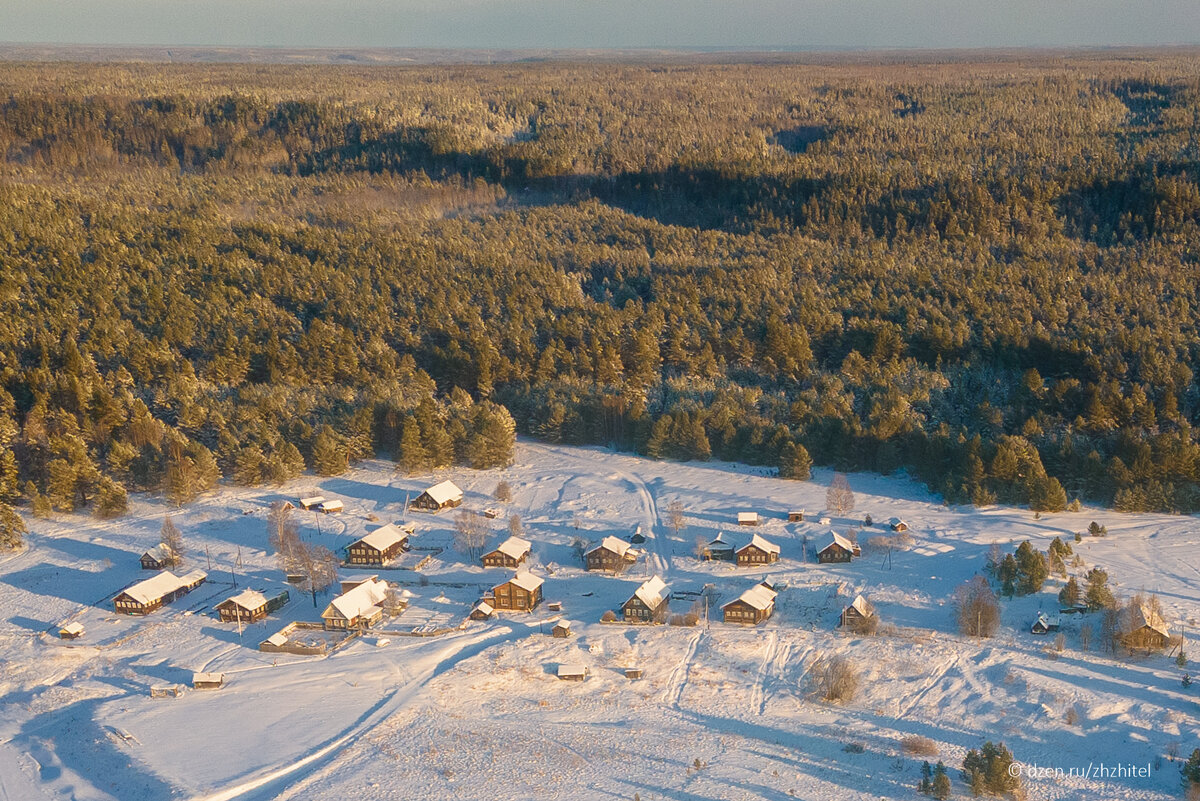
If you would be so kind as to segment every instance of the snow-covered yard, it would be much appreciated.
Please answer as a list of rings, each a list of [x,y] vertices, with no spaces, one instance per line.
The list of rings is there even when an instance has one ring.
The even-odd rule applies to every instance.
[[[1172,628],[1185,634],[1189,654],[1200,657],[1200,525],[1195,518],[1121,514],[1095,509],[1040,517],[1013,508],[946,508],[911,481],[862,474],[851,476],[857,507],[842,517],[824,511],[828,471],[807,482],[781,481],[745,465],[658,463],[606,451],[520,443],[515,466],[502,471],[453,470],[422,477],[399,476],[383,461],[328,480],[308,476],[285,488],[228,488],[172,515],[188,547],[185,566],[210,573],[201,588],[144,619],[115,615],[108,599],[141,577],[137,557],[156,542],[166,507],[156,498],[135,498],[130,516],[109,523],[73,516],[32,522],[28,549],[0,561],[0,799],[429,799],[783,799],[912,799],[923,756],[906,755],[900,741],[915,734],[933,740],[955,779],[964,752],[988,739],[1002,739],[1024,764],[1065,769],[1101,762],[1152,765],[1150,778],[1027,779],[1029,799],[1166,799],[1180,796],[1179,772],[1168,756],[1200,747],[1200,682],[1185,690],[1180,669],[1164,654],[1129,660],[1080,649],[1080,618],[1064,619],[1065,650],[1027,632],[1038,609],[1054,609],[1061,580],[1052,577],[1041,594],[1003,602],[1003,627],[995,639],[975,643],[956,635],[949,597],[959,583],[982,569],[993,542],[1009,550],[1025,538],[1042,549],[1061,535],[1086,562],[1107,568],[1119,593],[1157,592]],[[413,594],[407,612],[322,657],[260,652],[257,644],[292,620],[317,621],[327,598],[293,592],[288,606],[241,630],[216,618],[214,604],[247,587],[272,592],[288,587],[265,543],[268,504],[309,494],[344,500],[343,515],[295,511],[303,539],[338,549],[386,522],[413,521],[415,549],[444,549],[420,570],[343,570],[343,576],[376,573]],[[454,514],[403,513],[405,499],[446,476],[466,490],[466,509],[502,508],[489,547],[506,537],[506,515],[517,512],[533,545],[530,570],[545,578],[544,597],[563,606],[462,624],[475,600],[513,571],[482,568],[453,549]],[[671,611],[685,614],[711,583],[710,620],[693,627],[600,623],[603,612],[619,609],[642,581],[658,573],[676,594]],[[638,525],[647,538],[638,564],[617,577],[583,572],[573,542],[629,536]],[[860,693],[847,705],[829,705],[810,696],[808,673],[818,656],[849,655],[863,672]],[[781,546],[781,562],[751,568],[695,559],[696,543],[722,532],[737,545],[756,533]],[[783,585],[774,617],[756,628],[724,625],[717,607],[767,577]],[[864,555],[849,564],[815,564],[812,553],[827,536],[826,514],[839,531],[859,526],[868,512],[877,524],[859,533]],[[886,625],[877,637],[857,637],[837,631],[838,613],[860,592],[870,597]],[[908,522],[914,545],[890,557],[867,544],[895,516]],[[151,698],[150,687],[189,683],[194,670],[224,672],[227,687]],[[61,642],[53,633],[67,619],[85,626],[81,639]],[[586,666],[586,682],[559,681],[559,664]],[[1072,541],[1094,519],[1107,526],[1109,536]],[[755,529],[736,527],[738,511],[758,511],[763,523]],[[560,617],[575,621],[574,635],[560,640],[549,634]],[[512,485],[514,500],[501,505],[491,495],[500,479]],[[671,502],[682,503],[685,523],[677,532],[669,524]],[[806,508],[806,522],[787,523],[788,510]],[[644,670],[641,679],[625,678],[628,666]]]

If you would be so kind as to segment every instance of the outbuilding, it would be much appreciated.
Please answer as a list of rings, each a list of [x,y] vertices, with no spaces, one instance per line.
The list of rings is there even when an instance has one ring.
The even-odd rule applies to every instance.
[[[521,572],[507,582],[497,585],[493,589],[493,599],[492,604],[496,610],[532,611],[541,602],[543,579],[527,572]]]
[[[902,519],[897,517],[892,517],[889,522],[889,525],[892,531],[901,532],[907,531],[909,527],[907,523]]]
[[[569,638],[573,633],[573,622],[569,620],[559,620],[554,626],[552,630],[552,636],[556,638]]]
[[[560,680],[575,681],[584,681],[589,673],[587,666],[576,664],[559,664],[557,670],[557,676]]]
[[[484,567],[503,567],[515,569],[527,560],[531,552],[531,545],[530,541],[511,535],[494,550],[483,555],[481,560]]]
[[[735,561],[735,550],[733,544],[726,540],[725,541],[723,532],[718,532],[717,536],[703,547],[701,554],[702,559],[716,561]]]
[[[737,549],[735,553],[736,561],[739,566],[770,564],[777,562],[780,554],[780,548],[759,535],[755,534],[748,543]]]
[[[1031,633],[1038,635],[1044,635],[1053,632],[1059,631],[1061,623],[1059,616],[1039,612],[1034,622],[1031,627]]]
[[[74,640],[82,636],[85,632],[83,625],[77,621],[65,624],[59,629],[58,636],[64,640]]]
[[[194,689],[219,689],[223,687],[225,683],[225,674],[217,672],[199,672],[194,674],[192,685]]]
[[[788,522],[804,522],[805,510],[800,509],[798,510],[792,510],[788,512]]]
[[[485,600],[478,603],[471,611],[469,617],[473,620],[485,620],[490,619],[493,615],[495,610],[491,603]]]
[[[341,513],[344,509],[344,503],[340,500],[326,500],[321,503],[318,508],[320,512],[326,514]]]
[[[842,612],[839,625],[843,628],[854,630],[867,625],[876,614],[874,606],[859,593],[854,599]]]
[[[739,526],[759,526],[759,516],[757,512],[737,512],[737,522]]]
[[[299,499],[300,507],[305,510],[314,510],[319,508],[326,500],[323,496],[318,495],[316,496],[310,496]]]
[[[427,489],[411,502],[410,507],[431,511],[437,511],[460,506],[463,501],[464,495],[463,491],[451,481],[446,480]]]

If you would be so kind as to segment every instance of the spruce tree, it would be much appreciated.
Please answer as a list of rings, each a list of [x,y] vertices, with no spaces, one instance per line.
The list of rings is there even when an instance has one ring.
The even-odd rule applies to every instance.
[[[1025,541],[1018,547],[1015,555],[1018,571],[1017,592],[1022,595],[1032,594],[1040,591],[1048,575],[1045,556],[1033,547],[1029,541]]]
[[[46,496],[53,508],[58,511],[71,512],[76,508],[76,485],[77,475],[75,467],[65,458],[55,458],[49,462]]]
[[[471,466],[478,469],[505,467],[512,464],[515,445],[515,423],[506,408],[491,403],[480,404],[476,413],[475,428],[469,446]]]
[[[422,441],[420,427],[414,418],[410,417],[404,421],[396,462],[397,469],[407,474],[412,474],[426,472],[429,467],[429,459]]]
[[[257,445],[249,444],[242,447],[237,453],[233,473],[233,478],[236,483],[242,486],[256,486],[262,483],[265,464],[265,459],[261,450]]]
[[[811,476],[812,459],[802,444],[788,442],[783,448],[780,456],[779,473],[780,477],[798,480],[809,480]]]
[[[107,519],[119,516],[125,513],[128,508],[128,499],[126,490],[121,484],[106,476],[102,480],[99,487],[94,508],[94,513],[98,518]]]
[[[1069,609],[1078,605],[1080,600],[1080,588],[1076,578],[1073,576],[1068,579],[1066,584],[1059,593],[1058,598],[1060,606],[1065,609]]]
[[[20,548],[24,542],[24,536],[27,532],[23,519],[8,503],[0,502],[0,550],[14,550]]]
[[[0,502],[7,503],[12,503],[18,500],[20,496],[18,464],[11,448],[5,447],[0,451]]]
[[[939,801],[945,801],[950,798],[952,791],[951,781],[944,765],[940,760],[934,770],[931,795]]]
[[[1019,575],[1019,569],[1016,560],[1012,554],[1006,554],[1002,559],[996,571],[996,577],[1001,585],[1001,593],[1010,598],[1016,593],[1017,582]]]
[[[1116,602],[1111,590],[1107,586],[1108,576],[1107,572],[1097,566],[1086,574],[1087,586],[1085,594],[1085,602],[1090,610],[1105,609],[1110,609],[1114,607]]]
[[[326,476],[334,476],[344,474],[348,468],[348,456],[346,451],[333,429],[327,425],[323,425],[318,432],[313,445],[312,458],[314,471],[319,475]]]

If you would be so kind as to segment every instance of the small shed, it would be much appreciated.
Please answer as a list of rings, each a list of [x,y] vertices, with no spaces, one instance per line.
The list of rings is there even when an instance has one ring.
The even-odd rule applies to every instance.
[[[59,629],[58,636],[64,640],[74,640],[82,636],[85,632],[83,625],[77,621],[65,624]]]
[[[221,689],[225,684],[225,674],[217,672],[199,672],[194,674],[192,684],[194,689]]]
[[[757,512],[737,512],[737,522],[739,526],[759,526],[759,516]]]
[[[643,675],[643,669],[639,667],[630,667],[624,669],[624,674],[627,679],[634,680],[641,679]]]
[[[788,522],[804,522],[805,510],[800,509],[798,510],[792,510],[788,512]]]
[[[1044,635],[1053,632],[1059,631],[1061,623],[1059,616],[1039,612],[1034,622],[1031,627],[1031,633],[1038,635]]]
[[[495,610],[491,603],[487,601],[480,601],[471,611],[469,617],[473,620],[485,620],[490,619],[493,615]]]
[[[147,570],[161,570],[174,564],[175,560],[175,556],[171,548],[165,544],[160,543],[142,554],[140,558],[141,568]]]
[[[447,480],[435,485],[424,491],[415,499],[410,504],[412,508],[434,511],[457,507],[462,504],[464,494],[462,490],[451,481]]]
[[[643,533],[641,525],[635,525],[635,526],[631,535],[629,538],[629,542],[634,545],[644,544],[646,542],[646,538]]]
[[[571,636],[573,632],[573,622],[569,620],[559,620],[552,629],[552,636],[556,638],[567,638]]]
[[[482,515],[488,519],[497,519],[501,516],[502,512],[500,509],[494,507],[490,507],[483,510]]]
[[[341,513],[344,509],[344,503],[340,500],[326,500],[321,503],[318,508],[323,514]]]
[[[749,542],[736,550],[736,561],[739,566],[770,564],[778,561],[781,549],[756,533]]]
[[[302,509],[307,510],[314,510],[320,507],[326,500],[324,496],[317,495],[299,499],[299,504]]]
[[[825,525],[823,526],[831,525],[831,519],[828,517],[821,517],[818,521],[818,525]]]
[[[589,671],[585,665],[573,664],[560,664],[557,669],[557,676],[560,680],[573,681],[584,681],[588,675]]]
[[[889,522],[889,525],[892,531],[901,532],[907,531],[909,528],[908,524],[903,519],[896,517],[892,517]]]

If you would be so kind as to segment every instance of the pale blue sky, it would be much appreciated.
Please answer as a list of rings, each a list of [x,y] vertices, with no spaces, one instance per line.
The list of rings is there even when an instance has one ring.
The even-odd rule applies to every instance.
[[[1200,43],[1200,0],[0,0],[0,41],[105,44],[476,48],[783,47],[787,48],[888,47],[1082,46]]]

